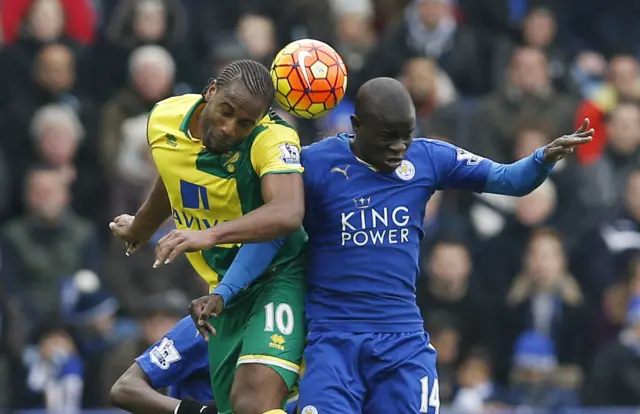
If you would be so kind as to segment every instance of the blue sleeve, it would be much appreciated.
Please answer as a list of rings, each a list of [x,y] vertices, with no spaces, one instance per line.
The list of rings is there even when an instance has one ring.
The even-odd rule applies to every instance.
[[[444,142],[432,140],[421,140],[420,144],[425,145],[429,157],[433,166],[433,172],[436,177],[437,187],[439,190],[450,189],[459,189],[468,190],[479,192],[483,191],[490,171],[491,161],[478,156],[465,150]]]
[[[190,317],[186,317],[181,320],[159,341],[147,349],[143,354],[136,358],[136,362],[147,375],[153,388],[161,388],[173,385],[185,379],[195,372],[208,367],[208,354],[207,345],[202,335],[196,335],[197,331]]]
[[[218,294],[223,298],[225,304],[238,293],[247,287],[263,273],[271,263],[278,252],[285,243],[285,239],[278,239],[269,242],[259,243],[245,244],[241,247],[228,270],[224,276],[220,284],[215,287],[213,293]]]
[[[528,194],[541,185],[549,176],[552,170],[554,164],[547,164],[543,162],[544,148],[540,148],[530,156],[508,165],[492,162],[489,174],[484,189],[485,192],[513,196],[523,196]]]

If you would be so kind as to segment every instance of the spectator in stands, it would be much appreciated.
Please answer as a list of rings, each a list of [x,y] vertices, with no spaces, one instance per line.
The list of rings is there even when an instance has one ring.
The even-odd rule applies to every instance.
[[[622,203],[624,196],[625,188],[629,173],[640,166],[640,106],[636,103],[619,103],[607,116],[606,128],[604,132],[606,141],[606,146],[603,153],[597,161],[585,166],[586,179],[590,183],[585,195],[589,198],[589,202],[594,208],[598,208],[601,213],[609,213]]]
[[[582,98],[587,99],[592,98],[599,93],[605,82],[606,73],[608,68],[608,64],[604,57],[600,53],[590,50],[579,52],[572,65],[570,71],[571,81]]]
[[[455,142],[457,137],[458,125],[461,120],[454,104],[457,98],[457,92],[448,75],[441,70],[434,61],[426,58],[417,57],[407,60],[400,75],[400,80],[410,93],[416,108],[417,119],[415,136],[424,136],[443,135],[448,137]]]
[[[58,170],[71,186],[73,197],[73,209],[84,217],[100,220],[104,218],[100,214],[106,199],[104,187],[101,183],[100,170],[85,156],[81,163],[78,159],[78,153],[85,138],[85,130],[76,112],[69,105],[55,104],[49,104],[40,108],[31,120],[30,134],[38,162]]]
[[[82,397],[84,385],[84,364],[78,353],[71,337],[67,331],[58,321],[50,320],[38,330],[38,338],[34,347],[27,348],[24,358],[28,369],[27,386],[30,392],[41,396],[42,407],[52,414],[78,414],[82,406]]]
[[[274,21],[270,18],[264,15],[248,14],[241,17],[236,28],[236,34],[248,52],[250,59],[259,61],[268,67],[277,51],[276,46],[276,30]]]
[[[460,94],[477,94],[484,91],[483,78],[475,35],[469,28],[457,24],[454,15],[453,0],[413,0],[405,11],[405,21],[385,36],[367,59],[350,90],[353,94],[363,82],[371,78],[381,76],[396,76],[410,57],[417,56],[427,57],[437,61],[442,70],[448,74]]]
[[[576,389],[581,383],[582,367],[586,361],[586,321],[585,298],[576,280],[568,271],[566,254],[559,234],[551,229],[543,228],[533,231],[525,256],[521,273],[514,279],[506,299],[506,325],[509,331],[504,337],[504,350],[509,349],[511,343],[524,331],[532,330],[548,336],[552,339],[557,349],[557,356],[561,370],[556,370],[556,377],[562,376],[571,388]]]
[[[83,408],[108,407],[109,389],[121,374],[116,374],[111,370],[120,371],[120,366],[129,367],[131,360],[125,362],[116,360],[114,356],[128,339],[136,335],[136,326],[133,322],[117,317],[119,302],[105,290],[96,274],[87,270],[82,270],[65,279],[62,285],[62,308],[64,320],[69,327],[79,352],[85,362],[85,384],[83,396]]]
[[[500,230],[498,234],[490,238],[482,248],[478,249],[476,262],[478,271],[483,275],[483,284],[487,293],[499,300],[505,297],[514,278],[521,269],[522,259],[535,229],[542,226],[553,224],[557,207],[557,192],[554,185],[551,181],[547,181],[530,194],[516,200],[513,216],[508,216],[504,224],[500,224]],[[475,213],[479,222],[491,219],[491,215]],[[496,218],[501,221],[501,215]]]
[[[640,170],[636,169],[629,174],[627,181],[623,204],[615,214],[587,233],[574,253],[575,259],[572,267],[575,274],[581,277],[580,281],[588,297],[595,303],[600,303],[600,297],[606,288],[622,278],[627,274],[631,260],[640,250]]]
[[[521,45],[538,49],[547,57],[549,68],[549,74],[555,89],[564,92],[569,90],[568,78],[567,74],[569,62],[565,51],[557,43],[557,24],[556,17],[550,9],[540,7],[536,7],[529,10],[522,23],[522,36]],[[516,47],[516,43],[507,38],[500,38],[496,43],[494,50],[492,75],[495,88],[503,87],[505,77],[504,75],[512,55]]]
[[[515,136],[513,132],[519,119],[526,118],[537,118],[556,128],[554,134],[566,133],[572,129],[571,117],[575,112],[575,104],[572,99],[556,92],[552,86],[547,59],[543,53],[537,49],[529,47],[517,48],[512,56],[508,70],[506,85],[483,100],[479,110],[474,117],[472,125],[473,139],[470,143],[470,149],[479,154],[500,162],[507,162],[513,153]]]
[[[156,103],[170,95],[174,84],[175,63],[171,56],[163,47],[148,45],[135,50],[131,55],[129,62],[130,84],[116,93],[102,108],[100,143],[102,163],[110,178],[113,178],[118,153],[121,145],[124,123],[127,119],[148,113]]]
[[[555,371],[557,367],[557,358],[554,343],[547,335],[534,331],[522,332],[515,342],[513,353],[513,366],[511,374],[510,387],[506,392],[497,394],[489,399],[494,408],[507,408],[526,407],[553,410],[575,407],[580,403],[576,393],[563,389],[555,384]]]
[[[23,32],[35,32],[35,37],[43,40],[50,39],[58,39],[62,31],[70,38],[82,44],[89,44],[93,42],[96,22],[95,14],[90,0],[60,0],[51,2],[47,0],[13,0],[0,3],[0,38],[4,39],[5,44],[10,45],[17,41]],[[58,18],[59,14],[63,14],[63,19]]]
[[[126,86],[127,79],[131,68],[126,66],[131,59],[131,54],[140,47],[146,45],[158,45],[167,50],[177,64],[178,70],[174,68],[176,79],[189,83],[194,80],[194,58],[188,44],[186,44],[187,28],[186,14],[184,8],[179,0],[120,0],[117,7],[114,11],[106,30],[106,40],[95,47],[92,61],[94,65],[94,90],[101,102],[105,101],[113,92]]]
[[[31,122],[31,135],[35,149],[41,161],[52,168],[57,169],[70,185],[75,182],[78,177],[74,162],[78,148],[84,136],[84,129],[74,111],[69,107],[57,104],[50,104],[39,109],[35,114]]]
[[[74,91],[76,80],[76,60],[71,50],[63,44],[54,43],[42,47],[37,55],[32,73],[33,78],[28,85],[15,84],[21,88],[15,91],[11,98],[11,105],[7,113],[12,121],[14,133],[21,134],[27,144],[22,145],[28,145],[27,134],[28,125],[35,112],[42,106],[53,103],[67,104],[79,113],[83,113],[83,101]],[[25,147],[21,147],[17,142],[10,147],[14,148],[24,153]]]
[[[0,67],[2,91],[11,95],[22,94],[29,83],[28,77],[36,56],[42,47],[53,42],[61,43],[80,56],[81,50],[77,42],[66,36],[70,31],[65,34],[65,25],[86,25],[87,34],[91,35],[92,27],[95,21],[85,0],[72,1],[66,0],[15,0],[2,2],[0,14],[5,22],[9,42],[13,43],[20,32],[17,42],[3,51],[1,55],[3,63]]]
[[[495,307],[482,291],[481,283],[477,283],[472,275],[473,267],[470,254],[465,244],[452,240],[439,240],[433,248],[429,257],[422,266],[426,273],[420,280],[416,293],[416,300],[426,321],[434,313],[446,313],[454,318],[459,329],[461,343],[465,345],[461,350],[464,354],[470,347],[481,346],[490,346],[496,335],[495,328],[492,323],[495,319]]]
[[[30,171],[26,181],[25,194],[28,213],[9,222],[2,228],[2,238],[0,243],[2,250],[2,266],[0,270],[0,277],[10,296],[20,301],[19,312],[27,312],[30,316],[27,321],[21,318],[20,325],[33,328],[43,317],[56,313],[60,308],[59,286],[64,277],[81,269],[91,269],[96,272],[100,272],[100,251],[97,245],[94,225],[75,215],[69,206],[70,198],[68,182],[57,170],[44,167],[38,167]]]
[[[615,342],[601,351],[597,357],[585,384],[582,396],[583,404],[590,406],[596,406],[637,407],[640,403],[640,351],[640,297],[637,296],[630,301],[626,319],[626,328]]]
[[[460,333],[457,327],[455,319],[445,312],[432,312],[425,323],[427,331],[430,336],[430,343],[438,351],[437,360],[437,364],[440,398],[441,402],[448,403],[452,400],[456,384],[456,363],[458,363],[460,342]]]
[[[362,69],[366,56],[372,49],[375,45],[376,40],[376,34],[374,30],[374,3],[370,0],[354,0],[350,1],[334,0],[330,0],[332,15],[336,21],[337,40],[334,46],[343,58],[349,70],[354,73]]]
[[[583,164],[589,164],[598,160],[606,146],[606,134],[607,130],[604,126],[607,114],[616,107],[619,102],[640,102],[640,65],[635,57],[630,55],[617,55],[610,60],[608,72],[608,82],[590,97],[581,103],[576,112],[574,124],[579,126],[585,117],[589,118],[592,126],[595,130],[593,141],[577,150],[578,160]]]
[[[485,402],[492,396],[498,392],[498,388],[492,376],[492,370],[489,355],[480,350],[474,350],[462,361],[457,371],[458,387],[451,407],[455,412],[469,414],[479,414],[485,411]]]

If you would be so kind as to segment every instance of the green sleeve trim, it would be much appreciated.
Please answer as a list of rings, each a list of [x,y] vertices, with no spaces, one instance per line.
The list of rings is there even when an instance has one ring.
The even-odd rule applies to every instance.
[[[149,134],[149,125],[153,111],[155,110],[159,103],[159,102],[155,104],[149,112],[146,126],[146,136],[148,145],[151,146]]]
[[[271,171],[263,173],[262,176],[263,177],[267,175],[276,174],[290,174],[294,173],[301,174],[303,173],[303,171],[297,170],[279,170],[277,171]]]

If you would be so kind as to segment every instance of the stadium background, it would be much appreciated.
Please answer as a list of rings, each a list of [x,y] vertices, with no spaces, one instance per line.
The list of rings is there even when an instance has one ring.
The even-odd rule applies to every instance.
[[[0,409],[38,409],[48,402],[66,407],[61,412],[108,407],[108,389],[138,353],[163,335],[185,311],[187,302],[205,289],[184,259],[160,270],[152,270],[153,243],[129,258],[107,229],[108,220],[120,212],[135,213],[155,175],[145,141],[146,114],[156,101],[173,94],[198,92],[226,62],[248,57],[268,64],[276,51],[291,40],[308,37],[331,43],[344,58],[349,70],[348,96],[340,107],[318,122],[286,119],[298,128],[304,145],[349,127],[352,96],[365,80],[378,76],[396,77],[406,84],[415,102],[419,120],[417,134],[447,140],[503,163],[519,159],[590,118],[597,131],[594,142],[557,166],[548,182],[524,199],[451,192],[438,193],[429,204],[418,299],[439,358],[441,404],[458,412],[476,412],[493,407],[515,407],[585,409],[640,406],[640,258],[640,69],[640,2],[625,0],[165,0],[0,0]]]

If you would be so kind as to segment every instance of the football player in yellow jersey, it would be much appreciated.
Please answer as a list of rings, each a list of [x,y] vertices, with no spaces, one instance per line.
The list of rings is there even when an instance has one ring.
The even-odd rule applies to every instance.
[[[148,138],[159,176],[148,198],[135,216],[118,216],[110,226],[114,233],[129,244],[129,253],[148,240],[166,218],[172,215],[177,229],[164,237],[158,245],[156,267],[169,263],[181,252],[186,252],[191,264],[210,285],[213,293],[193,303],[192,314],[218,316],[208,320],[199,320],[198,328],[208,340],[212,387],[220,413],[250,414],[263,413],[281,413],[288,392],[295,385],[299,373],[305,335],[303,300],[306,263],[305,250],[306,236],[301,226],[304,210],[304,200],[299,139],[295,131],[269,110],[274,98],[274,88],[268,70],[256,61],[240,61],[228,65],[201,95],[184,95],[160,101],[149,115]],[[242,243],[268,242],[272,240],[279,242],[266,271],[247,287],[225,284],[224,276],[233,262]]]

